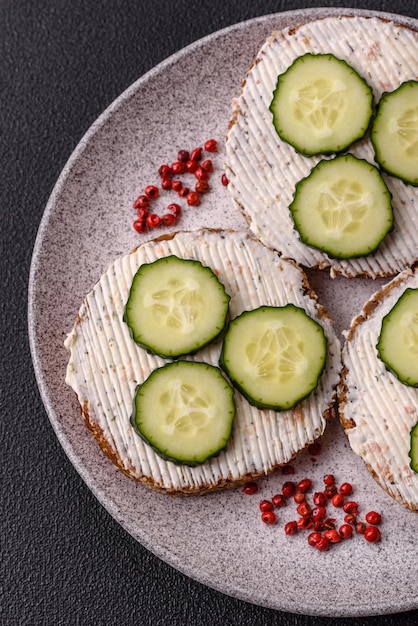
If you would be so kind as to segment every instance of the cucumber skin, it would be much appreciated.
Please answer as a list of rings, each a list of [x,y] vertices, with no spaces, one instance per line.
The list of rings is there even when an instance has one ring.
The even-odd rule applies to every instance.
[[[133,402],[133,407],[130,419],[130,423],[137,435],[148,445],[155,451],[158,456],[164,460],[169,461],[179,466],[185,465],[189,467],[196,467],[200,466],[210,459],[219,456],[220,454],[227,446],[231,437],[236,411],[235,404],[233,398],[233,390],[231,386],[231,405],[233,409],[233,414],[230,423],[230,429],[228,435],[225,439],[225,444],[215,451],[210,453],[205,459],[199,461],[181,460],[167,454],[146,437],[138,427],[136,420],[137,414],[136,397],[139,390],[149,377],[145,381],[136,387]],[[209,367],[220,369],[205,363],[201,363]],[[171,365],[171,363],[167,363],[161,367],[167,367]],[[150,375],[151,377],[154,372],[159,370],[153,370]],[[228,380],[224,377],[226,384],[229,384]]]
[[[296,152],[303,156],[310,157],[320,155],[328,155],[344,153],[348,148],[358,141],[362,140],[367,134],[371,126],[374,115],[373,98],[373,92],[371,87],[363,77],[357,73],[352,66],[344,60],[339,58],[332,54],[320,54],[306,53],[300,57],[296,58],[286,71],[279,75],[275,88],[273,92],[273,97],[269,109],[273,117],[273,124],[278,136],[285,142],[292,146]],[[364,132],[360,132],[347,143],[338,149],[326,149],[319,151],[314,151],[304,150],[302,147],[288,141],[281,131],[276,120],[276,116],[273,105],[276,93],[279,88],[279,79],[283,76],[293,67],[294,63],[306,57],[316,57],[314,56],[330,57],[345,65],[358,76],[358,77],[370,91],[370,115],[368,125],[365,127]]]
[[[225,371],[230,378],[232,383],[237,390],[251,405],[260,410],[271,410],[277,412],[281,412],[294,409],[297,406],[315,390],[313,389],[305,395],[301,397],[293,404],[289,406],[284,407],[276,405],[259,402],[250,396],[242,386],[235,380],[231,376],[227,371],[225,364],[221,358],[219,363],[221,368]],[[323,370],[318,378],[318,382],[323,371]]]
[[[390,311],[383,317],[382,322],[381,328],[378,340],[376,347],[378,357],[383,364],[386,370],[394,376],[400,382],[405,385],[412,388],[418,388],[418,381],[414,384],[409,382],[400,376],[396,370],[392,368],[388,362],[385,359],[380,348],[381,338],[382,333],[385,322],[390,316],[393,310],[397,305],[399,301],[406,293],[412,289],[408,287],[404,292],[399,298]]]
[[[250,404],[261,410],[271,410],[278,412],[293,409],[312,393],[317,388],[320,379],[326,367],[326,358],[324,362],[322,369],[319,373],[316,387],[312,389],[307,393],[297,399],[294,404],[285,407],[259,402],[250,396],[246,391],[230,374],[224,359],[224,347],[223,347],[220,355],[219,364],[221,368],[226,374],[231,381],[233,385]],[[328,343],[324,330],[320,324],[318,324],[322,329],[324,340],[327,347]],[[262,306],[258,309],[269,308],[276,308],[278,307]],[[286,307],[299,308],[292,304],[288,304]],[[250,311],[244,311],[241,315],[242,315]]]
[[[183,351],[179,354],[172,355],[164,354],[160,351],[153,350],[147,345],[140,342],[136,340],[130,328],[129,329],[130,335],[135,344],[139,347],[145,350],[149,355],[153,356],[157,356],[165,359],[169,359],[175,361],[187,356],[192,356],[196,355],[199,351],[211,344],[220,338],[224,331],[227,325],[227,319],[224,325],[215,336],[214,336],[205,343],[200,345],[194,350],[183,352]],[[127,323],[124,316],[123,321]]]
[[[377,348],[379,358],[383,364],[387,372],[388,372],[394,376],[398,381],[407,386],[413,388],[418,388],[418,382],[414,384],[412,384],[401,378],[398,374],[390,365],[386,363],[381,355],[380,351]]]
[[[227,323],[230,297],[225,290],[224,286],[216,275],[209,267],[205,266],[197,259],[184,259],[175,255],[171,255],[166,257],[162,257],[153,261],[144,264],[139,267],[133,278],[128,298],[124,309],[123,318],[122,316],[123,321],[128,327],[130,336],[136,345],[145,350],[148,354],[166,359],[176,360],[180,358],[188,355],[192,356],[208,345],[209,345],[218,339],[222,334],[226,327]],[[202,267],[211,271],[221,287],[223,288],[227,304],[227,312],[225,316],[224,324],[215,335],[210,338],[204,344],[200,344],[195,350],[184,351],[174,354],[168,354],[161,351],[155,350],[150,346],[138,340],[129,323],[127,312],[128,305],[130,300],[132,288],[134,284],[136,276],[144,266],[152,265],[159,261],[163,261],[172,257],[173,257],[182,261],[186,261],[200,265]]]
[[[418,421],[410,432],[410,451],[409,449],[410,465],[411,469],[418,474]]]
[[[387,371],[395,377],[398,381],[406,386],[413,388],[418,388],[418,382],[414,384],[411,383],[400,377],[398,373],[386,362],[382,356],[377,343],[376,347],[379,359],[380,359],[384,366],[386,370]]]
[[[391,226],[387,231],[384,236],[377,244],[374,248],[362,254],[361,253],[354,255],[337,255],[333,254],[329,251],[307,242],[296,226],[293,216],[293,212],[292,208],[295,204],[297,199],[297,194],[298,188],[302,188],[305,181],[307,181],[311,175],[316,169],[333,161],[334,159],[329,160],[323,159],[316,164],[305,177],[298,181],[296,185],[294,195],[291,203],[289,206],[289,210],[291,214],[295,229],[301,241],[306,245],[325,253],[331,258],[345,260],[365,257],[376,252],[382,242],[394,229],[395,225],[392,202],[393,196],[391,192],[383,180],[384,185],[385,184],[388,196],[392,209],[392,215]],[[341,159],[345,157],[355,159],[356,161],[363,162],[379,172],[379,168],[365,159],[363,159],[356,157],[350,153],[336,155],[335,159]]]
[[[210,459],[219,456],[222,451],[227,447],[229,439],[226,441],[225,445],[220,448],[215,452],[209,455],[201,461],[181,460],[167,454],[160,449],[146,437],[143,434],[138,428],[136,422],[136,404],[134,398],[133,407],[133,411],[130,420],[131,425],[135,431],[146,444],[151,447],[158,456],[164,460],[171,462],[178,466],[196,467],[200,466]],[[141,385],[138,385],[135,391],[135,397],[138,390]],[[231,425],[231,430],[230,437],[232,432],[232,422]]]
[[[396,178],[407,184],[415,187],[418,186],[418,175],[416,180],[411,180],[398,173],[396,173],[390,168],[385,167],[384,162],[380,155],[380,151],[376,145],[374,137],[374,131],[375,123],[378,119],[379,115],[379,111],[388,96],[397,92],[410,83],[418,83],[414,80],[409,80],[401,84],[398,88],[391,92],[384,92],[381,97],[377,105],[374,117],[370,126],[370,138],[375,154],[375,159],[378,164],[380,169],[387,174]]]

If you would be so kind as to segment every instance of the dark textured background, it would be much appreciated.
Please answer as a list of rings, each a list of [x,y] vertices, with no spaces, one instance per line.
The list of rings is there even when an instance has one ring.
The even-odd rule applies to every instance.
[[[417,625],[418,613],[354,619],[319,618],[281,613],[241,602],[207,588],[172,569],[135,542],[95,500],[69,462],[54,435],[38,393],[30,359],[26,321],[28,273],[34,241],[47,199],[61,170],[83,134],[109,103],[142,74],[180,48],[218,29],[255,16],[303,7],[326,6],[347,6],[402,13],[418,18],[418,5],[414,2],[325,2],[295,2],[227,0],[156,0],[137,2],[131,0],[0,0],[0,129],[1,259],[0,392],[1,411],[0,560],[0,626],[77,625],[220,625],[259,626],[279,624],[286,626]],[[323,580],[333,596],[333,580]]]

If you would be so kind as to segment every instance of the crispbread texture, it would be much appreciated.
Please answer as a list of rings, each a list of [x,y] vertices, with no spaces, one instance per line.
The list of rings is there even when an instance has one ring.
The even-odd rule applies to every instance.
[[[143,244],[131,253],[115,261],[95,285],[82,304],[74,326],[64,343],[70,351],[66,382],[75,390],[86,423],[105,454],[127,475],[157,490],[172,494],[200,494],[237,485],[266,474],[286,463],[323,433],[327,418],[334,414],[335,395],[340,371],[340,343],[335,334],[331,320],[310,289],[305,275],[295,263],[280,259],[277,253],[263,245],[247,233],[205,230],[182,232]],[[133,277],[140,265],[172,254],[185,258],[198,259],[216,273],[230,296],[230,318],[261,305],[281,306],[290,302],[303,308],[323,326],[328,342],[327,365],[316,390],[293,410],[278,412],[256,409],[236,392],[236,416],[231,440],[223,452],[198,467],[178,465],[160,458],[134,431],[130,423],[135,388],[156,368],[166,363],[161,357],[151,355],[134,343],[122,318]],[[221,338],[188,358],[217,365],[222,342]]]
[[[410,440],[410,430],[418,420],[418,389],[404,385],[389,371],[378,357],[376,346],[379,336],[383,317],[387,314],[408,287],[418,288],[418,267],[404,271],[373,295],[364,306],[360,315],[353,319],[342,352],[343,368],[338,390],[338,403],[340,420],[353,450],[362,458],[371,474],[386,492],[398,502],[411,510],[418,510],[418,474],[411,469],[409,456]]]
[[[392,176],[382,175],[393,197],[395,228],[386,237],[376,252],[367,256],[345,260],[332,259],[325,253],[302,243],[294,227],[289,208],[297,182],[306,177],[323,156],[305,157],[279,138],[274,128],[270,106],[278,75],[284,72],[298,56],[308,53],[331,53],[350,64],[372,87],[376,103],[383,93],[397,88],[403,81],[416,78],[416,60],[418,56],[418,33],[410,28],[376,17],[340,16],[316,20],[274,33],[269,37],[257,55],[243,83],[240,95],[234,99],[226,144],[226,171],[229,181],[228,188],[254,234],[266,244],[305,267],[330,270],[331,275],[380,277],[393,276],[414,264],[418,257],[418,221],[416,217],[418,202],[418,188],[406,184]],[[349,148],[349,152],[374,164],[374,153],[368,134],[364,139]]]

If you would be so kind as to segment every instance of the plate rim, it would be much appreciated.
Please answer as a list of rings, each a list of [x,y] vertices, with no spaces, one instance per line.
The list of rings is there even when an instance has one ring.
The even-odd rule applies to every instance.
[[[367,609],[340,612],[327,610],[310,613],[303,610],[297,611],[288,604],[282,608],[258,597],[253,599],[242,589],[228,589],[198,572],[191,572],[174,553],[163,546],[155,545],[139,532],[135,532],[130,523],[121,514],[116,503],[109,501],[107,494],[87,468],[82,467],[76,452],[70,440],[63,431],[49,397],[47,377],[39,357],[39,339],[36,332],[36,286],[37,272],[42,254],[42,246],[57,201],[73,168],[96,135],[114,113],[118,110],[148,82],[185,57],[213,42],[232,33],[277,19],[285,20],[301,16],[301,23],[329,16],[346,16],[375,17],[390,20],[405,26],[413,25],[418,31],[418,19],[408,16],[394,13],[342,7],[312,7],[265,14],[232,24],[196,40],[172,54],[150,69],[120,93],[101,113],[82,136],[67,160],[54,185],[40,221],[32,252],[28,282],[27,321],[30,352],[37,385],[48,417],[57,438],[67,457],[86,485],[100,503],[119,525],[139,543],[153,554],[185,575],[217,591],[243,601],[275,610],[292,612],[308,615],[343,617],[356,617],[388,614],[396,612],[405,612],[417,609],[418,604],[412,602],[408,605],[400,606],[392,602],[383,608],[377,607],[371,612]],[[254,50],[253,59],[258,51]]]

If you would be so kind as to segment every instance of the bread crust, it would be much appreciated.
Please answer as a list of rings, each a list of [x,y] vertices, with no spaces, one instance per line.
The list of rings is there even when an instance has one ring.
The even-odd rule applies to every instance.
[[[351,445],[350,438],[350,430],[360,427],[355,417],[347,415],[347,408],[352,390],[347,382],[350,372],[345,356],[349,343],[355,347],[359,332],[364,324],[379,313],[381,307],[389,297],[393,294],[395,290],[407,284],[417,271],[416,263],[413,267],[401,273],[375,293],[364,306],[360,314],[354,318],[346,335],[346,342],[343,349],[343,365],[340,380],[337,391],[338,407],[338,414],[340,422]],[[383,490],[387,492],[393,499],[403,506],[413,511],[418,511],[418,499],[415,501],[402,497],[399,492],[394,483],[392,484],[365,458],[360,454],[365,465],[370,474]]]
[[[160,484],[151,476],[139,475],[133,466],[126,467],[121,457],[116,450],[110,443],[106,437],[103,430],[97,422],[91,416],[89,412],[88,402],[86,401],[81,405],[77,396],[82,417],[86,426],[97,443],[102,452],[113,464],[116,468],[128,477],[142,484],[155,491],[172,496],[200,496],[218,491],[239,487],[251,482],[270,475],[289,463],[307,448],[314,440],[307,442],[306,446],[295,454],[286,463],[273,465],[268,471],[248,473],[234,480],[231,476],[225,478],[216,484],[208,484],[202,487],[195,486],[176,489],[170,489]],[[335,401],[329,405],[323,416],[327,421],[336,417],[336,406]]]
[[[116,468],[132,479],[154,490],[171,495],[201,495],[230,488],[236,487],[270,474],[287,464],[315,440],[317,436],[307,439],[302,447],[281,463],[273,461],[268,467],[258,471],[247,471],[238,476],[230,472],[217,479],[215,483],[210,482],[194,484],[185,482],[181,485],[167,486],[163,478],[156,476],[149,472],[139,471],[137,466],[128,463],[119,453],[117,444],[109,433],[109,429],[104,429],[96,413],[101,410],[95,405],[91,404],[89,397],[85,397],[85,391],[79,395],[74,387],[82,416],[86,426],[107,458],[113,463]],[[295,262],[291,260],[283,260],[284,263],[294,268],[298,275],[300,293],[314,303],[317,319],[322,320],[331,327],[332,321],[325,308],[319,304],[317,296],[310,286],[308,278]],[[323,405],[322,417],[325,422],[336,416],[337,378],[332,393],[328,396],[329,401]],[[136,247],[130,254],[134,253],[144,245],[158,246],[159,243],[174,240],[177,236],[194,235],[194,231],[178,231],[158,237]],[[218,233],[222,237],[228,235],[233,236],[234,232],[217,229],[204,229],[200,232],[210,233],[216,237]],[[80,327],[86,322],[83,315],[79,313],[76,318],[73,332],[76,336],[80,331]],[[242,233],[242,237],[267,250],[253,235]],[[301,409],[301,404],[294,409],[295,420]],[[269,249],[269,253],[279,258],[276,251]]]

